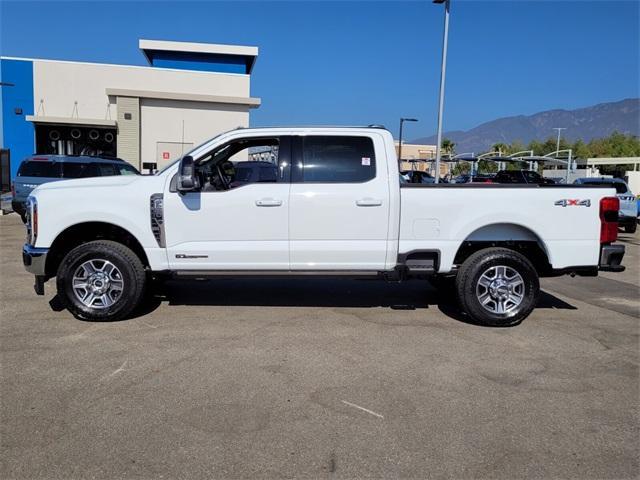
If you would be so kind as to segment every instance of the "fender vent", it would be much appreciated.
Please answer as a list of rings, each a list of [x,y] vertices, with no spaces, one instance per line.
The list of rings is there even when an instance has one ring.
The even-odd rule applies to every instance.
[[[150,215],[151,229],[159,247],[165,247],[164,213],[163,204],[163,193],[156,193],[150,196]]]

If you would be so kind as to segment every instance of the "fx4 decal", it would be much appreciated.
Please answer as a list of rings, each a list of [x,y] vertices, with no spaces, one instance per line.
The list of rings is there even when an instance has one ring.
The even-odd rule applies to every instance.
[[[592,202],[588,199],[584,200],[576,199],[563,199],[555,202],[554,205],[557,206],[567,207],[570,206],[581,206],[590,207]]]

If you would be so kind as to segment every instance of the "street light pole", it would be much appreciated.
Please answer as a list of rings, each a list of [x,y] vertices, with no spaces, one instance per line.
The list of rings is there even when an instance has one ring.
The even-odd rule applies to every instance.
[[[403,123],[406,121],[413,122],[417,122],[418,120],[414,118],[400,118],[399,140],[398,157],[398,163],[399,167],[400,167],[402,159],[402,149],[403,129]]]
[[[567,129],[566,127],[554,127],[553,129],[558,131],[557,140],[556,151],[559,151],[560,141],[561,135],[561,131]]]
[[[435,183],[439,183],[440,171],[441,150],[443,122],[444,96],[445,90],[446,65],[448,41],[448,33],[450,9],[450,0],[433,0],[433,3],[440,4],[445,3],[445,12],[444,27],[441,72],[438,119],[437,136],[435,174]]]

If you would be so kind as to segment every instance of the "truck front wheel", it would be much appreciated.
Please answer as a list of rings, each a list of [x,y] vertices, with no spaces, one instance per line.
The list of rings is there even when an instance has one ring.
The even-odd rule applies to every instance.
[[[131,312],[139,303],[144,293],[146,277],[144,268],[138,256],[127,247],[115,241],[99,240],[83,244],[70,251],[63,259],[58,269],[56,281],[58,295],[64,305],[77,319],[97,321],[109,321],[121,319]]]
[[[456,292],[461,307],[473,320],[483,325],[500,327],[517,325],[529,315],[536,305],[539,293],[539,280],[536,270],[529,260],[518,252],[503,248],[487,248],[474,253],[465,260],[460,269],[456,278]]]

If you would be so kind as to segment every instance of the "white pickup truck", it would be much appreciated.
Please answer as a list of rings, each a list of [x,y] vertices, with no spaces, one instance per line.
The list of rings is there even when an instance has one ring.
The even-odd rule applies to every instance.
[[[106,177],[61,181],[38,186],[27,201],[27,241],[23,250],[23,264],[35,277],[35,292],[44,294],[44,282],[56,276],[57,293],[66,308],[79,319],[110,320],[127,316],[140,302],[152,281],[163,278],[256,275],[323,275],[376,276],[395,281],[428,276],[454,289],[462,311],[477,323],[503,327],[521,322],[535,307],[539,291],[539,277],[564,274],[596,276],[599,270],[621,271],[624,246],[616,245],[618,204],[614,189],[587,186],[490,184],[410,184],[400,178],[392,135],[382,127],[276,128],[238,129],[214,137],[155,175]]]

